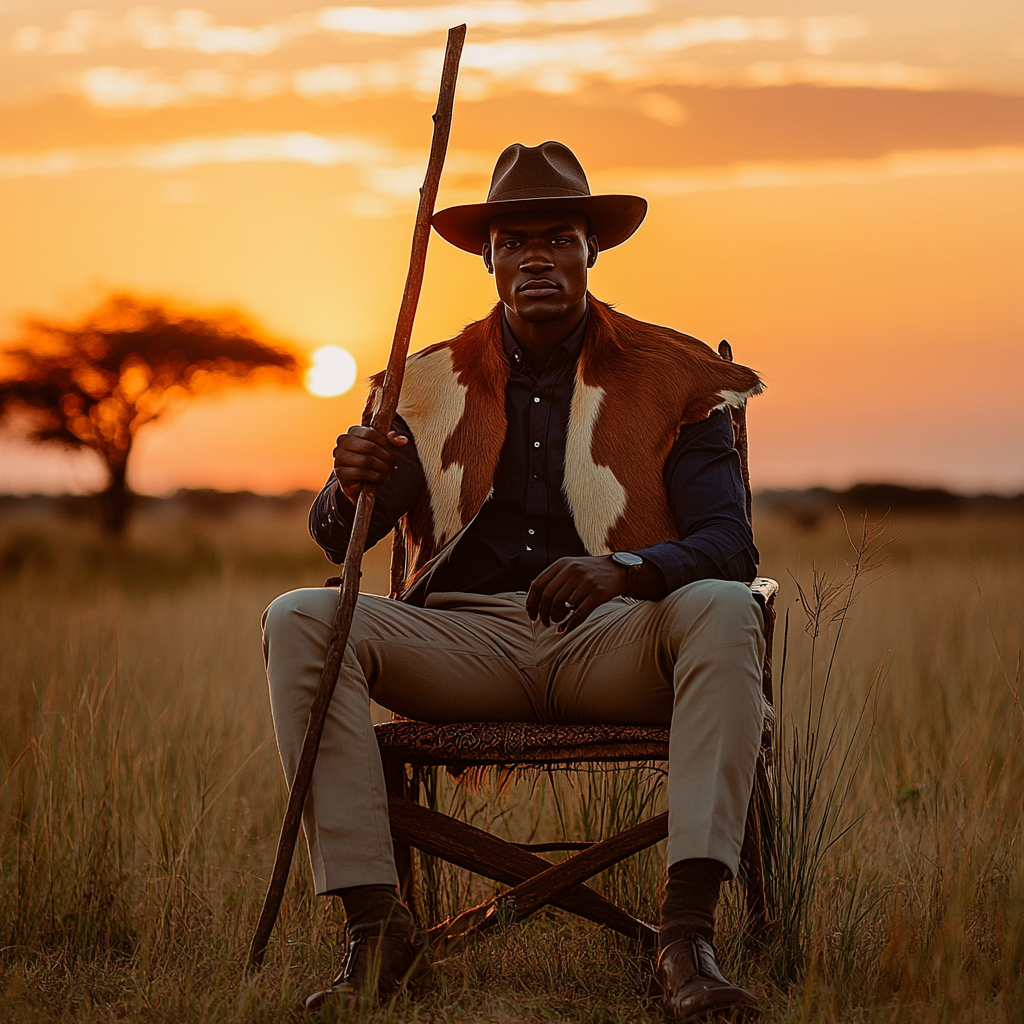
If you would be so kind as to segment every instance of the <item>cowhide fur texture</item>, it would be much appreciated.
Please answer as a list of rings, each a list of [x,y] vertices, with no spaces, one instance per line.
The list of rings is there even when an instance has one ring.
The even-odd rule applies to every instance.
[[[675,330],[636,320],[589,296],[590,321],[577,366],[566,444],[564,490],[579,535],[590,554],[639,549],[678,536],[663,482],[663,466],[681,427],[705,419],[716,408],[741,405],[764,388],[754,370],[723,359],[703,342]],[[399,525],[393,578],[394,596],[409,597],[417,583],[450,548],[490,496],[506,431],[505,388],[508,371],[502,336],[503,305],[499,302],[485,319],[469,324],[458,336],[416,352],[408,361],[398,411],[413,434],[428,486]],[[363,423],[369,423],[379,398],[384,373],[373,377]]]

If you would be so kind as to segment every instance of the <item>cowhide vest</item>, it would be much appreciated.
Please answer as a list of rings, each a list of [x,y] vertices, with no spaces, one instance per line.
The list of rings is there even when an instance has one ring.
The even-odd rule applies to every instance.
[[[706,344],[671,329],[636,320],[589,296],[590,318],[577,366],[565,451],[564,492],[578,533],[590,554],[637,549],[678,537],[663,481],[664,464],[682,426],[705,419],[716,407],[737,406],[764,388],[753,370],[721,358]],[[466,327],[460,335],[409,356],[398,411],[413,435],[428,487],[397,526],[392,567],[392,595],[420,603],[426,574],[446,556],[490,496],[506,431],[505,392],[508,370],[502,335],[503,306],[499,302],[487,317]],[[383,373],[373,378],[363,422],[368,424],[379,397]]]

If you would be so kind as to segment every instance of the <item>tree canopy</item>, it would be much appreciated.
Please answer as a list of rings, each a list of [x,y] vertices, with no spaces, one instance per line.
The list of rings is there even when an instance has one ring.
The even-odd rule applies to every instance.
[[[236,311],[198,314],[174,309],[166,303],[121,292],[112,294],[75,324],[29,317],[15,345],[0,352],[0,424],[23,423],[31,440],[96,451],[110,475],[103,497],[105,527],[118,535],[127,525],[131,497],[127,482],[127,465],[137,431],[198,395],[264,378],[291,382],[298,378],[299,362],[293,354],[267,341],[250,321]]]

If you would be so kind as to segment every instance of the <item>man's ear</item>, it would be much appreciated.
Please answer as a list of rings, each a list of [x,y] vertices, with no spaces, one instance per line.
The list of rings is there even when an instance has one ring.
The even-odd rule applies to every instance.
[[[600,251],[598,241],[595,235],[590,235],[587,239],[588,258],[587,259],[587,268],[590,269],[594,267],[597,261],[598,257]]]
[[[490,242],[485,242],[482,247],[481,254],[486,269],[488,273],[493,275],[494,271],[491,246]]]

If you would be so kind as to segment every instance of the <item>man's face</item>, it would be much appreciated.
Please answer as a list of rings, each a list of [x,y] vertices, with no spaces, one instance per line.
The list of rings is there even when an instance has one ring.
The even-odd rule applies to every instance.
[[[505,213],[490,220],[490,243],[484,246],[482,255],[488,271],[494,274],[498,296],[516,315],[527,322],[542,323],[557,320],[578,305],[586,295],[588,270],[596,262],[598,247],[596,237],[588,234],[588,221],[584,215],[568,211]]]

